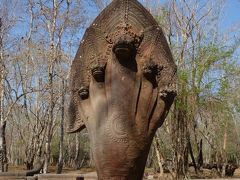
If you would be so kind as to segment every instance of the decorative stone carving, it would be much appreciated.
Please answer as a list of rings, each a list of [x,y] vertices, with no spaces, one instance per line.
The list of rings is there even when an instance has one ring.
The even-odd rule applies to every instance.
[[[176,94],[176,67],[166,40],[162,30],[149,12],[136,0],[113,0],[111,4],[105,8],[86,31],[71,68],[71,81],[70,85],[71,95],[71,102],[69,108],[69,132],[76,132],[80,131],[86,127],[88,131],[92,151],[99,179],[128,179],[133,180],[142,179],[143,174],[150,146],[154,135],[158,127],[162,125]]]
[[[82,86],[81,88],[80,86],[79,93],[79,94],[82,100],[84,100],[88,98],[89,94],[89,92],[88,87]]]

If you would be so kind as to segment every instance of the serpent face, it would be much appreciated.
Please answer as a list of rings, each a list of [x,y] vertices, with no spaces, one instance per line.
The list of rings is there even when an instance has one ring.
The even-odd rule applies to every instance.
[[[84,100],[88,98],[89,94],[89,92],[88,87],[83,86],[79,89],[79,93],[78,91],[80,97],[81,97],[82,100]]]
[[[104,80],[105,70],[105,66],[104,65],[100,65],[96,64],[98,65],[93,66],[91,71],[92,75],[95,79],[97,82],[103,82]]]
[[[129,59],[135,55],[136,53],[136,49],[134,43],[134,41],[120,40],[113,46],[113,51],[118,59],[120,60]]]

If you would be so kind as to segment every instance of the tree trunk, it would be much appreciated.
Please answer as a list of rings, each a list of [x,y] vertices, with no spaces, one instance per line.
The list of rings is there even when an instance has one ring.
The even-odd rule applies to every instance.
[[[227,137],[227,127],[228,127],[226,122],[224,132],[223,146],[222,155],[223,160],[222,163],[222,169],[221,176],[224,177],[226,173],[226,162],[227,164],[226,160],[227,162],[226,155],[226,151]]]
[[[4,93],[5,87],[4,83],[5,75],[5,69],[3,59],[3,50],[2,33],[3,35],[2,28],[2,19],[0,18],[0,56],[0,66],[1,70],[0,79],[0,159],[0,172],[5,172],[8,170],[7,161],[6,141],[5,135],[6,123],[5,119],[4,118]]]
[[[7,162],[8,162],[7,158],[6,143],[5,133],[6,125],[6,121],[2,121],[4,122],[1,122],[0,129],[0,172],[7,172],[8,168]]]
[[[172,139],[174,150],[174,162],[176,173],[176,179],[182,179],[186,178],[187,174],[188,164],[188,153],[187,134],[187,126],[186,113],[184,109],[184,107],[177,107],[176,102],[175,100],[175,104],[174,109],[175,107],[172,127]],[[180,97],[178,100],[178,104],[180,102],[184,105],[182,106],[186,106],[185,98],[184,97]]]
[[[160,171],[160,176],[163,176],[163,172],[164,174],[163,170],[162,161],[163,159],[159,151],[159,143],[158,143],[156,138],[154,138],[154,143],[153,141],[155,152],[156,152],[157,160]]]
[[[47,134],[45,148],[45,153],[44,157],[45,161],[44,162],[44,166],[43,171],[45,174],[48,173],[48,168],[50,160],[51,148],[52,132],[53,121],[54,105],[54,99],[53,82],[53,61],[51,61],[49,67],[48,83],[49,87],[49,107],[49,112],[48,117],[49,115],[47,126]]]
[[[48,69],[48,78],[49,98],[49,103],[48,101],[49,107],[49,111],[48,115],[49,115],[48,119],[47,128],[47,134],[45,148],[45,158],[44,167],[43,169],[44,173],[47,173],[48,169],[49,161],[50,163],[51,146],[53,126],[54,116],[54,89],[53,85],[54,71],[54,65],[56,58],[56,50],[54,44],[54,37],[56,29],[56,25],[57,9],[57,4],[56,0],[53,0],[52,2],[53,10],[52,8],[53,19],[48,22],[49,23],[51,23],[51,26],[48,26],[49,36],[49,41],[50,55]]]
[[[75,137],[76,139],[75,138],[76,142],[75,145],[76,143],[75,149],[76,147],[75,151],[74,162],[74,167],[75,169],[79,169],[80,163],[79,165],[80,161],[79,163],[80,148],[80,146],[79,137],[77,133]]]
[[[5,87],[1,86],[2,90],[1,88],[1,92],[0,107],[0,117],[1,115],[0,120],[0,172],[4,172],[4,156],[3,151],[4,153],[3,148],[3,131],[4,131],[2,123],[4,121],[3,118],[3,88]],[[2,83],[1,84],[2,86]]]
[[[201,169],[203,165],[203,159],[202,144],[202,139],[201,139],[198,146],[198,152],[197,163],[198,169]]]
[[[64,113],[65,97],[65,81],[62,77],[62,93],[61,98],[62,96],[61,109],[61,115],[60,130],[60,134],[59,151],[59,157],[57,167],[57,174],[61,174],[63,166],[63,148],[64,132]]]
[[[189,151],[192,161],[194,168],[196,173],[199,173],[197,171],[197,167],[194,156],[191,143],[190,136],[188,132],[188,147]]]

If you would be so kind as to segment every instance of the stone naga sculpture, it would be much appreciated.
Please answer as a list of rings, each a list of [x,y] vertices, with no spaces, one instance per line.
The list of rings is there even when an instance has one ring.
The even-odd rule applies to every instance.
[[[70,85],[71,93],[71,100],[69,110],[70,119],[69,124],[69,131],[71,133],[80,131],[86,127],[89,134],[91,148],[95,164],[99,179],[128,179],[133,180],[138,179],[142,179],[149,150],[155,133],[158,127],[162,125],[176,94],[176,67],[166,40],[161,29],[150,13],[136,0],[113,0],[111,4],[105,8],[86,31],[71,67],[71,81]]]

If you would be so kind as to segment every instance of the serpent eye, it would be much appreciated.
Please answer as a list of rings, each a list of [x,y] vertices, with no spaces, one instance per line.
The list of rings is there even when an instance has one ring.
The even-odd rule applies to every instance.
[[[89,96],[89,91],[88,87],[82,86],[79,90],[78,92],[81,99],[84,100],[88,98]]]

